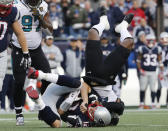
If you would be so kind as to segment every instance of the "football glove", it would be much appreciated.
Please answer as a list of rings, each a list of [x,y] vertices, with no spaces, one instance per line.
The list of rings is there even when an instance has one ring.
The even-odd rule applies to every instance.
[[[27,53],[23,53],[23,55],[22,59],[20,63],[20,66],[23,66],[25,70],[29,68],[31,65],[31,60],[30,55],[27,51]]]

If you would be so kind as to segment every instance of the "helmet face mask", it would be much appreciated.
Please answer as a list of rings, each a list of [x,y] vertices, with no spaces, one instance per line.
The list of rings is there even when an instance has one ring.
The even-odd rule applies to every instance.
[[[150,34],[146,36],[146,40],[147,40],[146,44],[149,48],[153,48],[155,46],[156,42],[155,36],[152,34]]]
[[[0,16],[4,17],[10,14],[13,4],[13,0],[1,0],[0,3]]]
[[[165,46],[166,45],[168,45],[168,33],[166,32],[162,32],[160,35],[160,43]]]
[[[92,122],[93,120],[97,127],[98,126],[106,126],[110,124],[111,120],[111,115],[109,111],[104,107],[101,105],[94,104],[90,104],[88,107],[88,116]]]
[[[38,8],[39,6],[42,2],[42,0],[24,0],[27,5],[31,8]]]
[[[155,46],[155,40],[151,39],[149,40],[147,40],[147,45],[150,49],[151,48]]]

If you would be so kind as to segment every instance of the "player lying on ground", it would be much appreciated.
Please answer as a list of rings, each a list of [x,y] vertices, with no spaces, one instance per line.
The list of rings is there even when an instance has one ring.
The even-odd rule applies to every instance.
[[[44,73],[41,71],[30,69],[29,72],[28,77],[31,78],[36,78],[39,80],[45,79],[46,80],[52,82],[47,88],[41,99],[40,97],[38,98],[38,93],[33,88],[29,88],[26,90],[28,94],[31,98],[37,98],[35,101],[39,106],[40,104],[39,118],[44,121],[49,125],[53,127],[59,127],[61,126],[61,119],[62,119],[66,122],[70,123],[72,127],[91,126],[103,126],[111,124],[112,125],[116,125],[118,122],[118,118],[117,116],[122,114],[124,109],[124,105],[119,98],[115,101],[110,103],[112,105],[108,110],[104,107],[101,107],[99,102],[98,104],[98,100],[99,101],[106,105],[108,103],[106,102],[102,102],[101,98],[95,91],[88,87],[87,88],[88,85],[77,80],[66,76],[60,76],[56,74],[46,73]],[[84,115],[80,110],[80,105],[82,101],[82,99],[80,93],[80,86],[81,87],[82,91],[87,92],[87,91],[84,90],[91,89],[88,91],[89,93],[89,97],[90,103],[88,104],[93,104],[88,107],[88,113]],[[113,97],[116,98],[116,96],[113,92]],[[96,104],[93,103],[97,100]],[[113,117],[111,119],[111,113]],[[83,124],[87,123],[87,125]],[[101,114],[104,113],[104,115]],[[86,115],[89,114],[89,118],[88,115]],[[56,107],[57,104],[57,109]],[[78,117],[73,117],[76,116]]]

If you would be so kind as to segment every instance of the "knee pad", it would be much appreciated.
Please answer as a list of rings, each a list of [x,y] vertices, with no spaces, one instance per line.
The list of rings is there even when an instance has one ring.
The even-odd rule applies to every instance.
[[[53,112],[49,106],[47,106],[42,110],[40,110],[38,116],[39,120],[42,120],[49,125],[52,126],[52,124],[53,124],[55,120],[60,120],[59,116]]]

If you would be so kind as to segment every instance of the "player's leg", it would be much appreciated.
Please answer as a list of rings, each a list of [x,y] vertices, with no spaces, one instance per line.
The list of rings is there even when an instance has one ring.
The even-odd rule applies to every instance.
[[[0,61],[1,65],[0,70],[0,92],[2,90],[3,82],[6,72],[7,64],[7,50],[6,50],[2,52],[0,52]]]
[[[108,20],[106,15],[102,15],[100,18],[100,20],[99,24],[95,25],[90,29],[88,33],[88,37],[87,42],[85,55],[86,59],[86,75],[94,75],[92,76],[97,75],[102,75],[100,74],[99,74],[100,68],[99,68],[100,66],[103,62],[103,57],[101,47],[100,41],[100,37],[102,34],[102,33],[105,29],[109,30],[110,26],[109,25]]]
[[[122,67],[127,61],[128,57],[130,53],[133,48],[133,43],[134,45],[133,39],[127,28],[128,28],[128,26],[131,22],[133,18],[133,15],[131,14],[127,14],[124,19],[120,24],[116,26],[115,31],[118,33],[120,33],[120,45],[113,50],[105,60],[104,63],[102,70],[104,74],[103,78],[104,76],[107,79],[112,79],[114,77],[115,79],[115,77]]]
[[[67,93],[74,92],[78,89],[65,87],[64,86],[60,86],[56,84],[53,84],[53,83],[49,85],[43,95],[42,98],[46,106],[50,107],[53,112],[59,117],[60,117],[59,113],[57,111],[56,104],[59,98],[59,96],[66,94]],[[66,110],[65,108],[68,108],[64,106],[68,106],[67,105],[65,105],[69,103],[64,104],[66,103],[62,104],[61,108],[64,112],[64,108]],[[72,97],[65,102],[69,102],[72,103],[71,99]],[[58,121],[56,122],[58,123]],[[58,126],[58,124],[56,125]],[[60,123],[61,125],[61,122]],[[59,126],[60,128],[60,125]]]
[[[14,100],[16,115],[16,125],[22,125],[24,124],[24,120],[22,112],[22,102],[24,95],[24,93],[23,88],[26,75],[26,72],[24,68],[20,66],[20,62],[22,58],[22,51],[19,49],[14,47],[12,53],[12,64],[14,79]]]
[[[28,77],[33,79],[44,80],[51,82],[49,83],[54,83],[59,85],[61,86],[65,86],[71,88],[79,88],[84,85],[78,80],[68,76],[55,74],[49,73],[45,73],[41,71],[37,70],[33,69],[35,68],[30,68],[28,72]]]
[[[158,77],[158,88],[156,92],[157,104],[157,108],[160,108],[160,104],[159,101],[160,103],[161,90],[162,88],[161,83]]]
[[[41,48],[41,46],[36,49],[32,51],[30,51],[30,53],[32,60],[32,67],[37,68],[35,69],[41,70],[46,73],[50,73],[51,72],[48,60],[47,59]],[[39,89],[41,89],[41,93],[43,94],[47,87],[47,86],[51,83],[44,80],[42,80],[42,87]]]
[[[151,95],[152,103],[151,108],[156,108],[155,103],[155,89],[157,78],[156,72],[150,72],[149,81],[149,83],[151,91]]]
[[[148,83],[148,75],[146,74],[144,75],[140,75],[140,81],[139,79],[140,85],[140,104],[139,108],[142,109],[144,108],[144,103],[145,95],[145,91],[147,87]]]
[[[40,120],[42,120],[46,123],[52,127],[57,128],[61,126],[61,121],[59,116],[56,110],[55,111],[56,107],[57,106],[54,106],[58,98],[58,96],[54,96],[52,93],[51,91],[50,93],[50,88],[49,88],[45,95],[46,95],[43,99],[40,94],[39,97],[36,99],[32,99],[36,104],[38,106],[39,112],[38,116]],[[45,101],[45,102],[43,101],[44,99]]]

